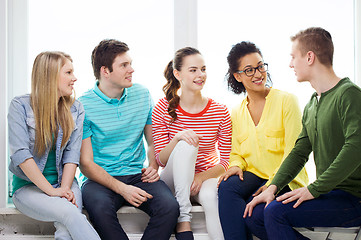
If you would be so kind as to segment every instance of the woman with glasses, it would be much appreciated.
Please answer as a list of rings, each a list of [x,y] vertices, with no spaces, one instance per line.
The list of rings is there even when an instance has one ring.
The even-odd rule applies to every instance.
[[[13,174],[13,202],[17,209],[29,217],[42,221],[53,222],[56,229],[54,239],[71,240],[101,240],[97,233],[82,213],[82,196],[74,174],[79,163],[83,128],[84,110],[80,102],[72,96],[74,83],[77,79],[74,75],[72,61],[69,55],[61,52],[42,52],[35,59],[32,71],[32,84],[31,94],[15,97],[11,102],[8,113],[10,156],[11,160],[9,168]]]
[[[229,67],[227,75],[228,86],[236,94],[247,93],[246,98],[237,106],[233,110],[231,115],[232,123],[232,147],[229,168],[219,179],[219,211],[222,228],[226,239],[252,239],[251,234],[247,231],[243,215],[246,204],[255,196],[261,193],[272,180],[281,163],[291,150],[301,129],[301,115],[296,97],[292,94],[269,87],[270,79],[268,72],[268,64],[264,62],[260,50],[252,42],[242,42],[234,45],[227,57]],[[304,168],[297,177],[283,191],[287,191],[307,185],[308,177]]]
[[[206,224],[209,237],[213,240],[223,240],[223,235],[218,214],[217,179],[228,167],[231,144],[231,122],[228,110],[224,105],[218,103],[213,100],[202,95],[201,91],[206,82],[207,74],[203,57],[197,49],[187,47],[178,50],[175,54],[174,58],[167,66],[164,73],[167,82],[163,87],[166,97],[160,100],[154,108],[152,116],[153,134],[157,163],[164,168],[159,177],[167,184],[174,193],[180,207],[180,212],[176,232],[177,240],[189,240],[193,239],[190,222],[191,218],[190,212],[192,208],[191,198],[202,205],[205,212]]]

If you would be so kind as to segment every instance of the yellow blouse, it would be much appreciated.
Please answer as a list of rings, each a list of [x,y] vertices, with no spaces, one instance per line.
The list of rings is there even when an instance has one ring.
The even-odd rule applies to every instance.
[[[261,178],[268,180],[266,185],[269,185],[282,162],[292,149],[297,138],[301,130],[301,114],[296,96],[286,92],[271,88],[270,92],[266,98],[266,102],[259,122],[256,127],[247,108],[248,102],[246,97],[241,104],[233,109],[231,117],[232,121],[232,147],[229,167],[236,166],[240,167],[244,171],[249,171]],[[294,180],[288,186],[293,190],[308,185],[308,176],[304,167]]]

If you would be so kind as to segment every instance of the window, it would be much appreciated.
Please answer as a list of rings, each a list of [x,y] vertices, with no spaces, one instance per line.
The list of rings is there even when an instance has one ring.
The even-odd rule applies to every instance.
[[[174,53],[173,42],[175,33],[180,32],[179,29],[174,29],[174,2],[180,3],[184,0],[145,0],[127,1],[107,0],[99,1],[93,0],[83,1],[57,0],[53,1],[41,0],[25,0],[11,1],[1,0],[2,11],[0,25],[1,36],[0,53],[4,53],[7,46],[16,40],[17,44],[23,40],[18,37],[16,26],[8,26],[4,18],[16,13],[22,17],[24,11],[28,13],[28,37],[26,41],[27,49],[28,79],[21,77],[12,84],[14,72],[25,69],[20,63],[22,49],[18,50],[15,65],[7,74],[0,75],[1,81],[9,79],[10,90],[19,89],[19,81],[28,81],[28,92],[30,92],[30,77],[31,67],[35,57],[40,51],[53,50],[64,51],[71,55],[74,61],[75,73],[78,79],[75,88],[77,96],[94,86],[94,78],[90,61],[91,50],[104,38],[115,38],[128,43],[135,70],[134,81],[143,84],[149,88],[155,102],[163,96],[161,89],[165,82],[162,72]],[[198,21],[193,23],[198,27],[198,40],[196,44],[204,56],[207,65],[208,79],[204,91],[205,95],[225,104],[231,109],[243,97],[233,95],[227,88],[224,79],[227,68],[226,57],[232,45],[243,40],[253,41],[259,46],[269,67],[274,87],[294,93],[298,98],[302,109],[314,90],[307,84],[297,83],[292,70],[288,68],[291,44],[289,37],[299,30],[312,26],[322,26],[332,33],[335,46],[334,67],[339,77],[348,76],[354,80],[354,48],[355,38],[354,33],[353,6],[354,2],[359,14],[361,10],[357,0],[320,0],[316,1],[308,0],[298,1],[276,0],[271,1],[261,0],[256,2],[232,0],[222,2],[211,0],[198,0]],[[5,183],[3,179],[0,183],[0,190],[5,192]],[[1,103],[1,109],[7,109],[7,103]],[[14,93],[9,90],[8,97],[13,97]],[[9,43],[4,40],[10,34]],[[5,135],[5,126],[0,137]],[[2,10],[10,6],[10,11]],[[194,20],[193,10],[190,14]],[[176,9],[183,13],[184,9]],[[6,116],[2,116],[4,124]]]
[[[237,96],[228,91],[224,78],[228,68],[226,57],[232,46],[240,41],[252,41],[261,49],[265,62],[269,63],[269,70],[273,83],[273,87],[293,93],[298,97],[302,110],[314,91],[309,83],[297,83],[293,70],[289,68],[291,45],[290,37],[300,30],[310,27],[323,27],[331,33],[335,47],[334,60],[334,67],[336,74],[340,77],[349,77],[354,80],[354,62],[353,1],[323,0],[316,1],[310,0],[297,1],[277,0],[272,1],[260,0],[256,2],[246,1],[227,1],[222,4],[214,0],[198,0],[198,13],[199,39],[198,46],[205,58],[208,75],[207,84],[205,88],[208,96],[212,96],[216,100],[224,103],[230,108],[240,102],[245,96]],[[309,161],[306,166],[311,180],[315,179],[314,161]]]
[[[29,15],[28,24],[28,73],[27,86],[30,93],[31,72],[34,59],[41,51],[62,51],[68,53],[72,58],[76,76],[78,80],[75,84],[76,98],[95,85],[95,81],[91,64],[91,52],[100,41],[107,38],[113,38],[128,43],[130,50],[129,54],[132,58],[135,71],[133,75],[133,81],[145,85],[150,91],[155,102],[163,96],[162,87],[165,82],[163,75],[163,71],[173,55],[173,2],[168,0],[151,0],[123,1],[111,0],[97,1],[93,0],[85,1],[60,0],[56,1],[38,0],[30,0],[28,4]],[[8,191],[10,197],[12,190],[12,178],[9,172]]]
[[[29,71],[31,71],[31,66],[37,54],[43,51],[52,50],[64,51],[72,56],[74,63],[75,74],[78,80],[75,84],[75,88],[77,97],[87,90],[93,87],[95,82],[91,64],[91,52],[100,41],[107,38],[115,38],[128,44],[130,48],[129,54],[132,58],[135,71],[133,78],[135,82],[141,83],[149,88],[155,100],[162,96],[161,87],[164,81],[162,74],[165,67],[173,55],[173,2],[168,0],[148,0],[126,1],[109,0],[99,1],[92,0],[88,1],[81,1],[61,0],[56,1],[38,0],[30,0],[29,5]]]

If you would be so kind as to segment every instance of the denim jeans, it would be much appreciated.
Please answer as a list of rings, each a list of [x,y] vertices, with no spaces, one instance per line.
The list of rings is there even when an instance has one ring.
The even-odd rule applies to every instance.
[[[252,199],[251,195],[261,186],[266,183],[265,179],[260,178],[251,172],[245,171],[243,174],[243,182],[238,175],[229,177],[226,181],[221,182],[218,190],[219,206],[219,213],[224,236],[226,240],[244,240],[248,239],[251,240],[252,238],[251,234],[247,230],[245,222],[243,218],[243,214],[245,209],[246,204]]]
[[[273,240],[286,239],[290,240],[297,239],[308,239],[292,228],[295,227],[352,227],[361,225],[361,199],[351,194],[341,190],[334,190],[315,199],[303,202],[297,208],[293,208],[294,202],[283,204],[274,200],[265,209],[263,204],[256,206],[251,217],[246,219],[246,224],[257,237],[261,239],[275,239]]]
[[[55,236],[54,236],[56,240],[70,240],[74,239],[79,240],[100,240],[99,236],[83,214],[81,213],[82,207],[82,202],[81,193],[77,183],[74,180],[71,189],[74,193],[78,207],[77,207],[64,198],[49,196],[42,191],[37,187],[33,185],[27,185],[17,190],[13,196],[13,202],[17,209],[26,215],[37,220],[49,222],[53,222],[56,229]]]
[[[154,197],[148,200],[139,206],[138,208],[146,213],[150,216],[150,220],[141,239],[146,240],[169,240],[170,237],[176,225],[179,214],[179,205],[171,192],[164,182],[160,180],[153,183],[146,183],[141,181],[141,174],[134,174],[136,175],[118,176],[114,178],[126,184],[138,187],[142,189]],[[82,189],[84,205],[89,215],[89,217],[94,227],[100,235],[102,240],[127,240],[128,238],[118,221],[117,214],[117,210],[124,205],[130,205],[122,196],[103,186],[93,181],[88,179],[83,185]]]

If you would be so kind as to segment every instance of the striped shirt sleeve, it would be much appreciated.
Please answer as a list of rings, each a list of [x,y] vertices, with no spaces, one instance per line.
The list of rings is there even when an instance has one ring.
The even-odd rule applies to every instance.
[[[168,104],[163,100],[165,99],[161,99],[154,108],[153,110],[152,117],[152,128],[153,138],[155,149],[155,154],[156,160],[159,165],[159,166],[163,167],[166,166],[160,162],[159,158],[159,154],[162,149],[170,142],[169,135],[167,128],[166,123],[164,119],[164,113],[168,114],[167,110]]]
[[[199,143],[199,149],[195,169],[196,173],[208,170],[218,164],[220,164],[224,169],[228,169],[230,150],[231,152],[231,133],[232,129],[231,124],[230,115],[226,106],[217,103],[210,99],[206,108],[200,114],[194,114],[186,113],[179,105],[177,109],[177,120],[170,124],[171,118],[168,113],[168,101],[164,98],[158,102],[153,111],[152,119],[153,125],[153,137],[155,148],[156,159],[159,165],[163,167],[165,166],[159,161],[159,153],[179,131],[187,130],[190,129],[203,136]],[[218,147],[218,151],[217,153],[216,147]]]
[[[223,119],[219,127],[218,140],[218,149],[220,153],[220,163],[226,171],[228,169],[231,147],[232,127],[231,121],[230,114],[226,106],[224,106],[223,113],[224,118]]]

